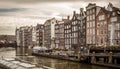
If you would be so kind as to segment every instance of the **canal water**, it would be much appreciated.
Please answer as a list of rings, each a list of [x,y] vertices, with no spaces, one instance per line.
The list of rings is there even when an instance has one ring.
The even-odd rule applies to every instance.
[[[62,60],[47,58],[43,57],[29,56],[32,58],[28,61],[39,64],[41,65],[41,64],[51,67],[55,69],[113,69],[111,68],[105,67],[92,65],[88,64],[85,64],[73,62]],[[0,57],[3,57],[5,58],[8,57],[6,58],[15,57],[15,50],[10,50],[12,51],[0,51]],[[26,60],[28,60],[27,58]]]

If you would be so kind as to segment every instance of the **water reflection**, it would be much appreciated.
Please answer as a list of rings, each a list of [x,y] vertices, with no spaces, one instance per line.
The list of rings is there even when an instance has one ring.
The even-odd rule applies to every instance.
[[[48,66],[52,67],[56,69],[110,69],[110,68],[98,66],[88,64],[84,64],[73,62],[61,60],[56,59],[52,59],[43,57],[35,57],[33,58],[37,60],[34,62],[41,63],[39,62],[44,63],[42,64]]]
[[[11,58],[15,57],[15,51],[13,50],[11,51],[0,51],[0,59],[1,57],[6,58]]]
[[[36,64],[41,65],[41,64],[44,65],[51,67],[53,67],[55,69],[112,69],[110,68],[99,66],[92,65],[88,64],[84,64],[78,63],[67,61],[55,59],[48,58],[42,57],[28,56],[29,57],[23,56],[25,57],[22,56],[21,58],[25,60],[29,61]],[[8,57],[15,57],[15,51],[3,51],[5,52],[0,52],[0,58],[1,56]]]

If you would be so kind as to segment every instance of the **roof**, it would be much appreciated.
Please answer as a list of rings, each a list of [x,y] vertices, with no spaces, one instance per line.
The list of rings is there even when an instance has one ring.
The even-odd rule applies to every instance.
[[[113,12],[116,12],[119,16],[120,14],[120,8],[114,7],[113,8]]]
[[[81,20],[85,18],[86,16],[86,12],[82,10],[82,12],[81,10],[79,14],[77,13],[78,14],[73,14],[73,17],[72,20],[75,16],[75,19]]]
[[[61,20],[65,22],[63,23],[66,23],[70,21],[69,19],[63,19]]]
[[[96,3],[89,3],[87,6],[87,7],[95,5],[93,6],[96,6]]]
[[[112,3],[109,3],[108,6],[111,7],[112,11],[110,12],[116,12],[119,16],[120,14],[120,8],[116,7],[113,6]],[[109,9],[109,11],[110,11],[110,10]]]
[[[111,12],[102,7],[101,6],[101,11],[102,9],[105,14],[110,14]]]

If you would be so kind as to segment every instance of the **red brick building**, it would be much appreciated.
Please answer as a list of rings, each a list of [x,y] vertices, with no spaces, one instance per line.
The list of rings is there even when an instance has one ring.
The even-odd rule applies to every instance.
[[[65,24],[64,22],[64,38],[65,44],[64,42],[65,48],[66,49],[71,49],[71,24],[69,19]]]
[[[101,8],[97,16],[96,17],[96,26],[97,24],[96,29],[97,32],[96,37],[97,43],[96,44],[100,46],[106,46],[108,42],[108,21],[110,14],[110,12],[106,10],[104,9],[106,8]]]
[[[97,32],[96,27],[97,26],[96,17],[98,14],[101,8],[102,7],[96,6],[96,4],[89,3],[87,7],[86,8],[86,18],[87,16],[86,23],[86,44],[89,45],[96,45],[97,41],[96,36]]]
[[[69,20],[69,15],[67,19],[62,19],[62,21],[58,21],[56,25],[55,23],[55,47],[59,49],[65,49],[64,43],[65,45],[64,36],[64,23],[68,22]]]

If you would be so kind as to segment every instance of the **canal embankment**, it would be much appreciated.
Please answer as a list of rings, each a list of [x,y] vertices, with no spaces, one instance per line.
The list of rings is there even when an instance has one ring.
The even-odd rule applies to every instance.
[[[102,63],[91,63],[95,65],[96,65],[109,67],[112,68],[120,69],[120,65],[114,64]]]
[[[52,55],[48,54],[50,55],[47,54],[35,53],[32,54],[35,56],[39,56],[42,57],[40,56],[44,57],[56,59],[65,60],[75,62],[88,64],[93,65],[102,66],[111,68],[115,68],[120,69],[120,65],[118,64],[106,63],[102,62],[101,64],[101,62],[91,63],[91,59],[90,61],[89,59],[90,62],[86,62],[82,61],[79,59],[71,57],[72,58],[69,57],[57,55]],[[88,61],[89,60],[87,60],[87,61]]]
[[[34,54],[32,55],[39,56],[50,58],[57,59],[70,61],[75,62],[80,62],[80,60],[75,58],[76,57],[73,58],[72,56],[71,58],[66,56],[57,55],[53,55],[43,54],[38,53],[40,54],[36,53],[32,53]]]
[[[41,66],[41,64],[46,68],[50,69],[51,67],[55,69],[113,69],[111,68],[110,68],[102,66],[92,65],[83,63],[75,62],[67,61],[58,59],[54,59],[46,57],[36,56],[17,56],[17,57],[21,57],[22,59],[22,57],[26,59],[22,60],[20,58],[20,63],[21,61],[27,63],[28,60],[30,63],[35,63],[35,65],[40,66]],[[4,51],[0,52],[0,56],[5,56],[2,58],[9,58],[7,59],[11,58],[16,57],[15,53],[15,50],[10,50],[12,51]],[[0,69],[4,69],[5,68],[0,68]],[[28,57],[30,58],[25,58]],[[21,69],[23,68],[18,68]]]
[[[7,51],[11,51],[16,49],[12,47],[6,47],[8,48],[2,47],[4,48],[0,48],[0,52]]]

